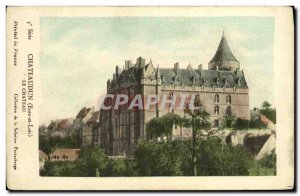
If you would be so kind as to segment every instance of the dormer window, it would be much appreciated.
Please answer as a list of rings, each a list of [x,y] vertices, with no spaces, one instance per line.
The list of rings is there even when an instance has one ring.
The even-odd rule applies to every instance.
[[[193,77],[192,80],[194,86],[196,82],[196,77]]]
[[[220,84],[220,78],[218,76],[217,80],[217,84]]]
[[[241,86],[242,85],[242,81],[241,76],[238,80],[238,86]]]
[[[229,79],[225,78],[225,85],[228,85],[228,80]]]

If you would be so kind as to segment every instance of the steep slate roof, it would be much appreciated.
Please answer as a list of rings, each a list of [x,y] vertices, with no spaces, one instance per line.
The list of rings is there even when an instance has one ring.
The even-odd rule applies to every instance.
[[[83,107],[79,112],[76,117],[77,118],[83,118],[87,115],[91,108],[89,108]]]
[[[166,85],[180,85],[185,84],[183,85],[189,86],[193,85],[193,79],[195,82],[194,86],[198,86],[213,87],[211,86],[220,87],[227,87],[248,88],[244,75],[244,73],[240,70],[240,78],[235,71],[215,70],[203,70],[199,71],[191,68],[191,65],[188,69],[178,69],[178,76],[173,68],[159,68],[160,75],[162,80],[162,83]],[[129,82],[139,81],[141,78],[143,68],[135,66],[127,70],[123,70],[118,79],[119,82],[125,82],[131,81]],[[113,79],[112,87],[117,83]],[[144,68],[148,69],[148,63]],[[237,84],[240,79],[240,85]],[[178,80],[175,79],[178,77]],[[217,82],[219,79],[219,83]]]
[[[241,77],[238,77],[236,73],[233,71],[210,70],[201,70],[201,71],[189,69],[180,69],[178,70],[178,74],[179,80],[175,81],[176,74],[174,70],[175,69],[171,69],[161,68],[163,69],[159,69],[161,77],[162,78],[163,78],[162,82],[167,85],[172,85],[170,84],[178,85],[185,84],[183,85],[189,86],[193,85],[193,80],[195,80],[195,86],[199,86],[212,87],[212,86],[219,87],[232,87],[236,86],[238,88],[247,88],[247,84],[243,73],[242,71]],[[238,81],[240,78],[240,85],[238,85]],[[219,84],[218,82],[219,79]]]
[[[210,62],[210,63],[220,61],[238,61],[234,56],[231,51],[225,36],[224,31],[220,42],[216,53]]]
[[[88,123],[96,123],[99,119],[99,117],[100,111],[95,111],[97,112],[94,112],[92,116],[87,122]]]

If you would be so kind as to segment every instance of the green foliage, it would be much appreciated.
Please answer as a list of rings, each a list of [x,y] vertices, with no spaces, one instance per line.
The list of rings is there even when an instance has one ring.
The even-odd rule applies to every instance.
[[[176,141],[172,142],[151,143],[144,141],[140,141],[140,142],[136,151],[135,156],[137,167],[138,174],[142,176],[173,176],[182,175],[181,166],[182,161],[185,160],[185,156],[188,154],[184,152],[184,147],[181,143]]]
[[[249,120],[245,119],[237,118],[234,124],[234,127],[232,127],[236,130],[245,130],[249,128]]]
[[[249,128],[262,129],[266,129],[267,127],[267,125],[263,124],[260,119],[261,118],[257,118],[255,119],[251,119],[249,124]]]
[[[251,168],[249,169],[250,175],[255,176],[263,176],[276,175],[276,153],[273,151],[272,153],[257,161],[253,161],[253,164]]]
[[[233,115],[226,115],[223,119],[223,128],[232,128],[234,126],[236,119],[237,118]]]
[[[271,104],[266,101],[265,100],[262,104],[260,111],[261,114],[264,115],[274,123],[276,123],[276,109],[272,109],[271,106]]]
[[[143,141],[139,142],[135,155],[135,159],[108,159],[101,148],[98,146],[91,146],[86,148],[81,151],[79,160],[74,162],[68,161],[46,162],[43,170],[40,171],[42,176],[92,176],[96,177],[113,176],[190,176],[194,175],[194,171],[193,164],[190,152],[191,140],[182,141],[177,141],[156,143]],[[196,151],[196,159],[197,175],[202,176],[240,176],[253,175],[257,176],[268,175],[276,175],[276,156],[275,152],[257,161],[252,159],[244,148],[240,147],[235,147],[223,144],[219,138],[215,137],[210,137],[204,140],[197,140]]]
[[[228,145],[224,145],[219,138],[215,137],[211,137],[204,140],[198,141],[197,150],[197,165],[198,175],[205,176],[244,176],[249,175],[248,170],[250,167],[250,157],[244,149],[240,147],[235,147]]]
[[[74,135],[67,137],[54,136],[56,137],[40,136],[39,137],[39,149],[44,151],[47,155],[48,154],[54,151],[58,148],[78,148],[78,144],[77,137]]]
[[[184,127],[193,127],[196,132],[200,132],[202,130],[206,130],[210,129],[211,125],[210,121],[209,123],[209,118],[210,114],[204,110],[197,110],[191,111],[193,110],[186,109],[185,112],[188,115],[181,119],[181,120]],[[194,120],[194,125],[193,122],[193,118]]]
[[[107,176],[138,176],[137,172],[136,171],[136,165],[134,160],[128,159],[110,159],[109,158],[107,167],[106,167],[104,175]]]
[[[63,176],[67,177],[74,176],[78,176],[78,173],[79,169],[77,163],[78,162],[66,161],[58,161],[54,162],[46,161],[44,167],[44,169],[40,171],[40,175],[43,176]]]
[[[163,135],[167,135],[171,133],[173,128],[173,124],[175,124],[179,125],[181,122],[181,118],[179,115],[170,113],[168,113],[160,117],[151,119],[148,123],[148,129],[150,136],[151,134],[151,138],[154,137],[158,137]]]
[[[108,163],[108,158],[106,154],[104,153],[103,149],[99,148],[101,147],[97,145],[91,145],[81,149],[79,156],[78,163],[80,170],[80,176],[95,176],[96,174],[95,172],[98,167],[100,174],[104,173]]]

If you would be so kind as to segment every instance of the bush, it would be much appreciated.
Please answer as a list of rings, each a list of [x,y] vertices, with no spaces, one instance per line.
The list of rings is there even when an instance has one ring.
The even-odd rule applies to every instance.
[[[73,176],[77,176],[79,175],[77,162],[67,161],[60,161],[54,162],[46,161],[44,167],[44,169],[40,171],[40,175],[43,176],[63,176],[68,177]]]
[[[92,145],[86,147],[81,150],[79,156],[78,163],[80,170],[80,176],[96,176],[96,174],[97,168],[100,173],[100,176],[102,176],[105,171],[108,164],[108,158],[103,149],[98,145]]]
[[[108,164],[105,170],[103,175],[106,176],[138,176],[138,175],[136,171],[136,165],[134,160],[126,159],[109,159],[108,162]]]
[[[137,170],[139,175],[144,176],[173,176],[182,175],[181,166],[187,152],[182,144],[182,143],[176,141],[172,142],[150,143],[142,140],[139,144],[137,149],[135,153],[135,158]]]
[[[250,175],[257,176],[263,176],[276,175],[276,153],[273,151],[272,153],[259,160],[255,161],[253,161],[253,164],[251,168],[249,169]]]
[[[249,174],[248,170],[250,166],[251,159],[248,153],[241,147],[235,147],[228,145],[224,145],[219,138],[213,137],[198,142],[197,157],[197,165],[198,175],[205,176],[246,176]]]
[[[237,118],[234,124],[234,127],[232,127],[236,130],[245,130],[249,128],[249,120],[245,119],[238,118],[238,120]]]
[[[260,120],[260,118],[255,118],[257,119],[251,119],[249,124],[249,128],[262,129],[266,129],[267,127],[267,125],[263,124]]]

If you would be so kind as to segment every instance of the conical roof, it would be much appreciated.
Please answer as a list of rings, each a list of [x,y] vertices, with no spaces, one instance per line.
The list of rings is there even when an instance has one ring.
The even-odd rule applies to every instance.
[[[210,62],[210,63],[220,61],[238,61],[234,56],[231,51],[225,36],[225,33],[223,32],[222,38],[219,45],[216,53]]]

